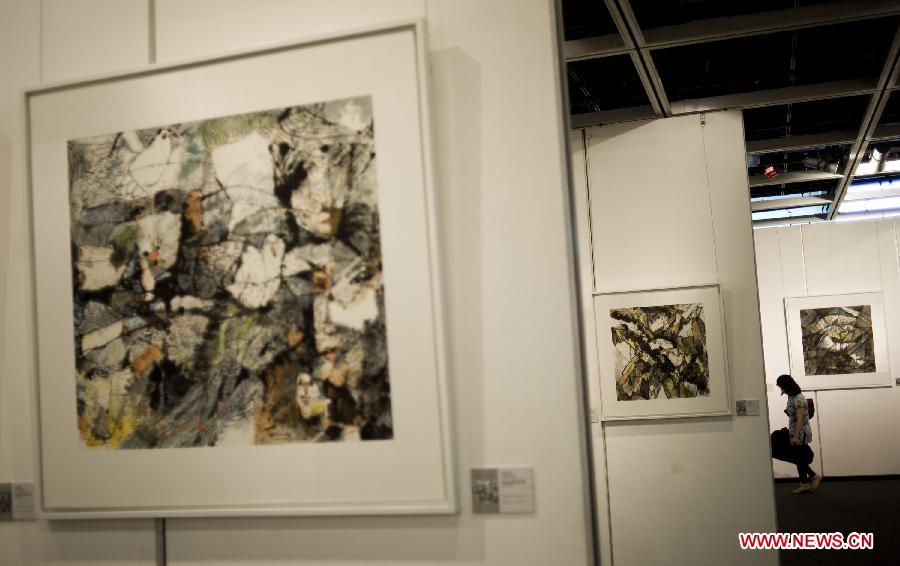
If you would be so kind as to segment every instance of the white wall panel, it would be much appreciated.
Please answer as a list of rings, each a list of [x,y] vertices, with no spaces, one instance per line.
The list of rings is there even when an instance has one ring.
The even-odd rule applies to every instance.
[[[147,0],[41,0],[42,11],[41,24],[41,46],[42,80],[47,83],[137,68],[148,63],[149,31],[149,9]]]
[[[130,50],[127,37],[117,46],[104,43],[108,38],[94,35],[105,26],[120,30],[146,28],[146,19],[133,21],[111,3],[44,1],[44,25],[42,30],[41,2],[33,0],[4,0],[0,5],[0,177],[0,482],[26,482],[34,480],[31,397],[31,383],[35,370],[33,363],[34,354],[30,244],[30,212],[28,203],[24,107],[22,89],[40,84],[42,45],[51,73],[43,77],[45,81],[72,77],[84,72],[96,73],[114,70]],[[73,565],[147,566],[155,564],[155,541],[152,520],[50,523],[38,521],[0,523],[0,566]],[[146,15],[146,2],[128,2],[131,8],[141,5]],[[142,64],[146,59],[134,59],[129,65]],[[115,22],[105,20],[112,15],[123,19]],[[146,34],[144,30],[144,57],[146,53]]]
[[[821,421],[820,427],[827,473],[834,475],[875,475],[900,473],[900,435],[896,434],[897,416],[900,411],[900,386],[887,388],[825,391],[819,392]],[[898,264],[896,232],[894,221],[851,223],[855,231],[849,232],[841,226],[827,234],[837,245],[852,236],[859,239],[852,246],[861,251],[852,265],[869,266],[874,262],[878,267],[878,281],[871,288],[882,288],[884,293],[889,353],[893,376],[897,376],[900,363],[900,346],[897,339],[900,334],[900,268]]]
[[[192,0],[157,0],[157,57],[161,63],[200,57],[265,45],[370,26],[376,23],[425,16],[426,0],[401,0],[381,1],[361,0],[334,0],[322,2],[310,2],[305,0]],[[302,68],[292,71],[303,74]]]
[[[881,285],[881,268],[878,257],[876,226],[875,222],[848,222],[844,223],[820,223],[805,225],[802,229],[804,260],[809,295],[853,292],[879,289]]]
[[[120,521],[27,522],[7,523],[0,527],[0,533],[6,533],[13,544],[10,548],[4,545],[0,560],[1,566],[155,566],[155,542],[152,522],[143,520],[137,521]]]
[[[31,407],[28,402],[31,398],[30,382],[31,370],[31,309],[28,300],[31,296],[31,261],[28,253],[22,253],[29,245],[26,183],[24,106],[21,89],[30,84],[37,84],[40,61],[40,5],[32,0],[15,0],[0,3],[0,153],[0,482],[25,481],[32,479]],[[41,527],[34,523],[0,523],[0,564],[23,557],[23,534],[36,536]]]
[[[760,318],[761,324],[767,331],[762,333],[765,367],[766,381],[771,384],[783,373],[789,373],[789,360],[787,346],[787,337],[784,321],[784,284],[779,243],[779,231],[775,229],[754,230],[757,278],[759,290]]]
[[[760,416],[753,418],[736,418],[733,422],[736,434],[741,437],[742,457],[746,457],[743,488],[758,495],[758,517],[775,516],[774,497],[767,497],[772,489],[769,461],[770,451],[768,435],[759,435],[758,430],[767,428],[767,397],[757,281],[751,216],[747,214],[748,208],[748,193],[744,188],[747,182],[743,118],[740,112],[706,114],[703,133],[710,205],[716,251],[716,265],[723,298],[728,346],[728,366],[733,399],[755,399],[760,401]]]
[[[24,188],[26,183],[24,117],[21,89],[39,81],[39,4],[30,0],[16,0],[0,3],[0,98],[0,483],[32,478],[31,411],[28,402],[30,398],[31,353],[30,328],[30,256],[20,251],[28,248],[27,194]],[[22,524],[0,523],[0,564],[22,558],[24,534],[36,535],[40,529],[34,523]]]
[[[578,252],[583,331],[583,339],[588,346],[584,351],[588,399],[599,399],[600,391],[598,360],[592,345],[596,343],[596,331],[592,297],[594,272],[593,267],[591,232],[590,197],[588,182],[590,175],[586,158],[585,130],[573,130],[570,136],[572,155],[571,160],[576,220],[575,230]],[[606,454],[603,425],[597,418],[591,418],[591,447],[595,480],[596,532],[601,554],[600,559],[601,564],[608,564],[612,562],[611,543],[611,532]],[[599,415],[599,407],[591,406],[594,415]]]
[[[587,155],[592,164],[591,190],[604,197],[592,199],[595,284],[595,292],[644,290],[715,283],[717,279],[713,228],[710,217],[703,144],[699,127],[687,128],[682,120],[631,123],[591,129]],[[621,142],[630,139],[647,139],[646,147]],[[700,116],[684,118],[699,126]]]
[[[3,73],[0,88],[6,97],[15,91],[18,99],[18,90],[28,85],[37,84],[39,80],[40,50],[40,4],[32,0],[4,0],[0,5],[0,69]],[[10,135],[15,132],[4,129],[4,135]],[[13,109],[4,107],[5,112]]]
[[[808,291],[807,276],[805,268],[804,246],[802,226],[791,228],[778,228],[778,237],[780,248],[781,270],[785,297],[806,295]],[[787,348],[787,341],[784,346]],[[779,300],[783,302],[783,297]]]
[[[624,423],[607,424],[606,436],[608,458],[614,561],[616,566],[704,564],[778,564],[775,553],[741,553],[735,542],[740,531],[768,532],[775,530],[775,513],[768,450],[768,437],[764,417],[742,419],[688,419],[640,424]]]
[[[314,2],[309,0],[261,2],[163,1],[158,2],[159,60],[177,60],[406,18],[428,17],[439,217],[450,358],[450,380],[453,391],[462,512],[458,516],[203,520],[168,521],[168,553],[170,566],[298,564],[555,564],[588,563],[580,433],[577,407],[576,348],[573,336],[560,130],[557,115],[559,104],[554,72],[551,3],[547,0],[404,2]],[[471,466],[533,465],[536,485],[536,513],[516,517],[474,516],[468,495]]]
[[[897,222],[889,220],[877,223],[877,234],[878,256],[881,268],[881,287],[884,293],[884,302],[887,336],[887,344],[891,375],[895,379],[900,378],[900,233]]]
[[[22,251],[28,249],[30,240],[29,233],[25,144],[24,104],[21,89],[38,82],[39,54],[39,5],[31,0],[17,0],[0,3],[0,72],[4,73],[0,88],[0,481],[32,477],[32,453],[29,432],[31,424],[29,377],[31,373],[31,268],[30,256]]]
[[[846,293],[861,290],[882,290],[884,295],[888,347],[892,377],[900,375],[900,285],[897,223],[888,220],[845,223],[834,222],[779,228],[777,241],[769,235],[774,229],[756,230],[757,258],[762,312],[775,311],[786,296],[806,294],[803,282],[808,281],[810,294]],[[817,407],[814,449],[821,471],[827,476],[892,474],[900,472],[900,446],[897,435],[888,433],[896,428],[896,416],[900,410],[900,389],[895,385],[889,388],[819,391],[814,393]],[[775,368],[787,359],[784,319],[763,316],[763,331],[768,378],[778,377]],[[773,385],[768,397],[772,430],[785,426],[782,412],[784,402]],[[780,255],[784,279],[784,293],[779,297],[776,285],[761,285],[771,274],[767,272],[775,269],[772,264],[776,255]],[[797,477],[792,465],[776,462],[774,468],[777,477]]]
[[[598,291],[674,287],[702,283],[720,283],[724,298],[730,377],[737,398],[766,399],[749,208],[740,112],[707,114],[705,127],[700,116],[667,119],[641,124],[592,129],[589,162],[595,274]],[[614,563],[618,566],[650,564],[776,564],[776,553],[740,553],[735,542],[739,531],[774,531],[775,515],[769,458],[767,417],[761,416],[614,422],[605,425]]]
[[[747,215],[748,195],[743,188],[746,183],[746,160],[742,156],[744,149],[742,116],[740,112],[709,113],[702,128],[711,222],[714,230],[715,260],[714,264],[722,293],[728,347],[728,367],[733,397],[737,399],[762,399],[765,394],[765,377],[759,315],[759,304],[751,217]],[[702,201],[694,205],[702,210]],[[749,422],[747,418],[737,422]]]
[[[767,387],[767,405],[770,424],[770,432],[786,426],[786,418],[783,414],[785,402],[774,382],[779,375],[790,371],[784,313],[784,293],[785,283],[780,242],[783,237],[781,230],[776,228],[754,229],[755,254],[760,307],[760,319],[763,330],[762,334]],[[796,469],[794,465],[778,460],[773,460],[774,476],[780,478],[797,477]],[[801,266],[799,279],[794,277],[794,286],[800,285],[805,286],[802,280],[803,272]],[[803,250],[798,244],[795,249]],[[799,262],[802,267],[802,255]]]
[[[896,432],[898,411],[900,407],[900,387],[847,390],[819,391],[817,410],[820,416],[819,428],[822,439],[822,450],[826,465],[826,473],[834,476],[900,474],[900,436]]]

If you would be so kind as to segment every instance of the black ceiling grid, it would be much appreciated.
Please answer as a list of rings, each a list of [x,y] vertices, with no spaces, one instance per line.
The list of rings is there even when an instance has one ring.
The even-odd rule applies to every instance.
[[[754,0],[749,2],[745,0],[676,1],[658,0],[631,0],[631,6],[641,26],[645,29],[680,25],[699,20],[756,14],[794,8],[796,0]],[[835,0],[802,0],[796,3],[802,6],[810,6],[827,3]]]
[[[614,56],[573,62],[567,65],[571,113],[576,114],[591,112],[615,110],[628,107],[643,106],[649,103],[639,77],[629,55]]]
[[[703,43],[657,50],[652,53],[671,100],[696,99],[839,81],[876,81],[882,69],[893,35],[895,24],[889,20],[866,20],[816,28],[810,28]]]
[[[618,33],[615,24],[602,2],[595,0],[565,0],[563,4],[564,36],[566,41],[570,41]]]
[[[748,142],[796,136],[807,136],[832,132],[851,132],[848,143],[852,142],[861,125],[870,95],[855,96],[785,104],[748,109],[744,111],[745,137]]]
[[[900,91],[893,91],[890,95],[881,118],[881,125],[894,124],[900,123]]]
[[[900,28],[897,24],[899,18],[894,18],[895,27],[893,40],[885,61],[882,71],[876,84],[876,89],[867,108],[866,113],[857,138],[851,147],[847,164],[843,171],[843,176],[836,189],[834,198],[827,212],[826,219],[831,220],[837,216],[840,205],[854,179],[857,168],[861,163],[868,145],[873,140],[885,109],[892,93],[890,89],[900,76]]]
[[[900,137],[900,69],[898,65],[900,0],[577,0],[563,0],[566,60],[569,67],[570,105],[573,127],[729,109],[744,109],[750,191],[754,211],[803,206],[806,211],[830,198],[815,217],[833,218],[859,164],[871,158],[873,148],[890,148]],[[767,164],[777,167],[778,177],[770,179],[764,175]],[[785,197],[778,202],[757,202],[760,197]]]

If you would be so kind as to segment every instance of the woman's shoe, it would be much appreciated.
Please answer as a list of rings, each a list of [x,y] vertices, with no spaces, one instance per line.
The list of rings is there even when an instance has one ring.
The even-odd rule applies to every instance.
[[[802,483],[799,487],[793,490],[792,491],[793,494],[799,494],[809,492],[811,491],[810,486],[810,485],[806,483]]]
[[[819,475],[815,475],[810,481],[809,486],[810,491],[816,491],[818,488],[823,478]]]

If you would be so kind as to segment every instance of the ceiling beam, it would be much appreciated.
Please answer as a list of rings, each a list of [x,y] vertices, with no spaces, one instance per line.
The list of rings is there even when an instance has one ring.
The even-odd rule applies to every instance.
[[[888,0],[843,0],[835,2],[736,16],[702,19],[678,25],[648,29],[644,31],[645,46],[655,49],[779,32],[818,26],[842,23],[900,15],[900,3]]]
[[[613,110],[576,114],[571,115],[570,120],[572,129],[579,129],[594,126],[610,125],[609,124],[653,119],[657,117],[656,111],[649,105]]]
[[[642,47],[650,50],[799,29],[810,27],[900,15],[900,3],[888,0],[842,0],[829,3],[736,16],[703,19],[678,25],[653,28],[641,31]],[[565,60],[570,61],[624,54],[637,48],[624,39],[620,33],[564,42]],[[611,2],[605,0],[614,21],[623,17],[614,13],[614,9],[609,6]],[[633,12],[629,7],[628,11],[633,17]],[[891,88],[900,88],[899,84]]]
[[[638,54],[645,68],[653,90],[662,112],[663,116],[668,117],[673,115],[671,104],[666,93],[660,76],[650,53],[646,50],[641,49]]]
[[[625,44],[631,47],[630,55],[636,71],[646,92],[647,97],[658,117],[671,116],[671,107],[652,59],[648,51],[641,49],[644,44],[643,34],[631,8],[628,0],[604,0],[607,7]]]
[[[658,117],[666,117],[671,116],[671,107],[664,93],[660,96],[661,83],[654,66],[648,67],[639,51],[632,51],[630,55],[633,64],[636,70],[650,104]]]
[[[806,206],[827,205],[831,203],[831,199],[819,197],[791,197],[787,198],[764,200],[751,202],[751,211],[753,212],[791,208]]]
[[[853,180],[857,168],[861,162],[868,144],[875,133],[877,126],[891,93],[888,87],[895,84],[900,74],[900,27],[898,27],[877,83],[878,92],[872,97],[868,106],[857,137],[849,152],[848,161],[844,169],[844,174],[835,191],[834,199],[827,213],[827,220],[833,220],[838,212],[840,204]]]
[[[764,175],[752,176],[749,179],[749,188],[805,182],[835,180],[842,179],[843,175],[821,171],[789,171],[787,172],[782,172],[773,179],[768,178]]]
[[[753,222],[753,228],[762,228],[788,225],[793,224],[804,224],[822,222],[826,220],[822,217],[813,215],[811,216],[785,217],[776,219],[758,220]]]
[[[602,36],[575,40],[564,41],[564,53],[566,61],[569,62],[627,54],[633,50],[626,47],[624,42],[619,34],[611,34]]]
[[[893,124],[876,125],[875,131],[871,137],[870,141],[884,141],[897,138],[900,138],[900,124],[892,123]]]
[[[854,130],[837,131],[818,134],[800,135],[778,138],[750,141],[746,143],[746,152],[758,154],[791,151],[808,148],[850,144],[854,142],[858,132]]]
[[[671,102],[669,106],[673,115],[684,115],[722,110],[754,108],[800,102],[804,102],[859,95],[869,95],[878,92],[877,81],[870,79],[858,79],[798,86],[698,99],[690,99]],[[788,138],[781,140],[770,140],[773,148],[766,151],[776,151],[778,145],[788,141],[788,147],[794,147],[794,143]],[[891,137],[900,137],[900,125],[896,129],[881,131]],[[642,82],[646,81],[645,90],[652,89],[652,79],[645,73],[641,78]],[[850,138],[843,143],[854,143],[856,132],[850,132]],[[635,66],[641,77],[640,62],[635,62]],[[632,50],[632,58],[637,57]],[[663,106],[659,106],[660,112]],[[655,100],[651,98],[651,103]],[[843,132],[840,137],[844,137]]]
[[[856,79],[781,88],[696,99],[689,99],[673,102],[672,109],[674,115],[678,115],[719,110],[752,108],[835,98],[872,93],[877,91],[877,82],[871,79]]]
[[[630,0],[617,0],[613,3],[616,3],[620,12],[620,16],[622,20],[628,28],[629,33],[633,40],[635,48],[641,48],[646,46],[643,30],[638,21],[630,4]],[[607,5],[610,2],[607,0]]]

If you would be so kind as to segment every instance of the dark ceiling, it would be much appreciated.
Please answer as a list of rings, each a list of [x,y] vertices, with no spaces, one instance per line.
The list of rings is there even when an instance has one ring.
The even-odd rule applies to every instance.
[[[900,116],[900,78],[898,22],[900,18],[900,1],[850,0],[562,0],[569,94],[573,128],[626,121],[738,108],[743,109],[748,153],[749,192],[755,211],[792,216],[795,209],[812,218],[834,218],[852,181],[889,176],[884,166],[866,168],[874,155],[882,161],[900,156]]]
[[[657,27],[671,26],[704,19],[737,16],[793,8],[797,6],[808,6],[826,3],[834,0],[806,0],[799,2],[792,0],[746,0],[742,1],[712,0],[659,1],[649,0],[632,0],[630,4],[640,26],[645,29]]]

